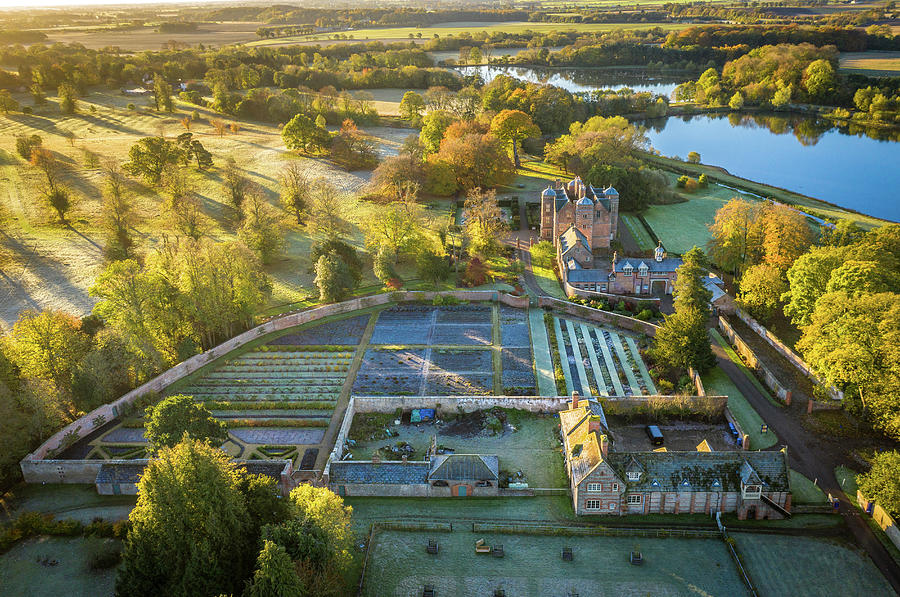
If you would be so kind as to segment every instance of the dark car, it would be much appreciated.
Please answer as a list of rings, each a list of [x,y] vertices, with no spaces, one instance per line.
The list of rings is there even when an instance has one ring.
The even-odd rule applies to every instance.
[[[663,445],[664,441],[664,437],[661,431],[658,426],[654,425],[646,425],[646,431],[647,435],[650,440],[652,445]]]

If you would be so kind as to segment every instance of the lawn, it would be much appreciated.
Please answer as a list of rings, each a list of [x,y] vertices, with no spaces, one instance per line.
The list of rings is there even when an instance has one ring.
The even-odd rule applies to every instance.
[[[808,478],[796,471],[792,469],[789,471],[790,477],[791,488],[793,499],[793,503],[800,504],[823,504],[827,503],[827,497],[823,491]]]
[[[89,565],[90,558],[96,553],[117,548],[119,542],[113,539],[48,537],[40,536],[20,542],[0,558],[0,597],[16,597],[26,595],[34,597],[47,597],[63,595],[70,597],[103,597],[114,595],[116,569],[92,571]],[[57,561],[55,565],[39,563],[45,558]]]
[[[492,33],[497,32],[520,33],[527,31],[538,33],[547,33],[553,31],[569,31],[573,30],[583,33],[588,33],[617,30],[643,30],[655,27],[660,27],[666,30],[682,30],[690,25],[667,23],[565,23],[509,21],[492,23],[476,22],[440,23],[426,27],[397,27],[373,29],[360,29],[352,31],[342,32],[338,35],[346,36],[346,41],[410,39],[419,36],[424,39],[435,37],[445,37],[459,35],[465,33],[472,34],[482,32]],[[244,45],[251,46],[268,46],[292,44],[302,42],[319,41],[327,45],[331,34],[311,34],[252,41]]]
[[[750,448],[755,450],[768,448],[779,442],[774,432],[761,433],[760,429],[764,421],[749,403],[723,370],[718,366],[703,375],[702,380],[707,393],[711,395],[723,395],[728,396],[728,408],[737,419],[746,433],[750,436]]]
[[[843,491],[855,502],[858,489],[856,480],[857,474],[855,471],[843,466],[839,466],[835,468],[835,475],[838,482]]]
[[[871,76],[900,76],[900,52],[869,51],[867,52],[846,52],[840,54],[840,68],[845,71]]]
[[[796,597],[879,595],[893,595],[891,587],[869,558],[856,548],[836,541],[795,536],[787,536],[741,533],[733,533],[753,580],[761,595],[790,595]]]
[[[536,281],[541,289],[555,298],[561,299],[565,300],[567,298],[563,290],[553,269],[537,265],[532,262],[532,271]]]
[[[700,594],[705,595],[747,595],[746,590],[723,543],[717,539],[533,536],[526,535],[480,534],[455,529],[449,533],[389,531],[377,531],[370,546],[368,566],[362,594],[368,596],[406,596],[420,593],[425,584],[434,585],[435,595],[490,595],[495,589],[502,588],[509,595],[562,595],[566,594],[631,596]],[[473,553],[475,541],[483,538],[488,545],[502,545],[506,554],[502,559]],[[627,555],[633,550],[640,550],[645,560],[643,566],[632,566]],[[439,541],[440,549],[437,555],[426,554],[425,546],[430,538]],[[571,547],[575,556],[572,562],[561,561],[562,547]]]

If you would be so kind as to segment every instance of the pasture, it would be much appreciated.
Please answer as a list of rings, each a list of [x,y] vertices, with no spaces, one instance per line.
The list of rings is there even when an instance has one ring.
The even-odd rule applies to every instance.
[[[208,236],[217,241],[235,240],[236,230],[219,169],[230,156],[237,160],[250,180],[261,185],[271,204],[278,205],[278,173],[287,163],[300,160],[312,177],[325,177],[347,194],[342,198],[352,229],[349,240],[358,249],[365,249],[360,226],[379,206],[353,197],[368,181],[369,172],[345,172],[326,160],[301,157],[285,149],[278,127],[265,123],[237,121],[240,131],[219,136],[210,122],[222,116],[208,109],[177,101],[175,114],[158,113],[146,108],[147,98],[128,98],[114,91],[92,91],[81,101],[78,115],[61,115],[54,96],[31,115],[13,114],[0,120],[0,177],[7,182],[0,197],[0,216],[10,232],[0,242],[0,264],[6,274],[0,308],[0,324],[7,330],[24,308],[56,308],[81,316],[88,314],[96,301],[87,292],[105,265],[102,249],[105,242],[101,218],[102,161],[110,157],[121,163],[127,160],[128,149],[143,136],[164,135],[171,139],[186,130],[180,120],[196,109],[199,118],[189,123],[190,131],[213,155],[215,169],[204,171],[189,170],[190,179],[201,199]],[[306,229],[287,220],[285,253],[265,268],[272,281],[271,306],[299,303],[312,297],[313,287],[309,256],[314,240]],[[68,225],[61,225],[38,190],[39,174],[14,152],[16,135],[36,135],[67,167],[65,179],[75,192]],[[171,229],[162,208],[163,199],[154,189],[135,179],[131,188],[139,221],[133,231],[139,255],[151,252]],[[371,126],[366,132],[372,135],[381,156],[395,153],[411,130]],[[440,200],[429,203],[424,212],[427,230],[448,221],[450,201]],[[405,281],[413,277],[414,265],[402,262],[398,273]],[[367,267],[361,285],[382,287]],[[99,159],[88,168],[86,160],[89,151]],[[28,106],[32,102],[23,96],[17,98]]]
[[[748,594],[723,543],[715,539],[538,536],[485,533],[474,534],[467,529],[441,532],[376,531],[372,541],[362,596],[407,597],[421,594],[424,584],[433,585],[436,595],[491,595],[497,589],[503,589],[507,595],[564,595],[569,594],[635,596],[650,594],[661,596],[693,594],[742,596]],[[474,546],[477,539],[484,539],[487,545],[503,545],[504,558],[496,558],[489,554],[475,554]],[[630,565],[628,557],[632,550],[641,550],[644,560],[643,566]],[[440,548],[437,555],[426,554],[425,546],[430,538],[438,541]],[[574,554],[573,562],[562,561],[562,547],[571,547]]]
[[[484,31],[489,34],[495,32],[522,33],[528,31],[539,33],[574,30],[581,33],[588,33],[618,30],[641,30],[657,27],[672,31],[687,28],[686,24],[664,23],[567,23],[510,21],[508,22],[463,22],[441,23],[426,27],[398,27],[344,31],[338,33],[301,35],[251,41],[244,45],[251,46],[273,46],[315,42],[324,43],[344,42],[349,43],[370,40],[395,40],[400,41],[452,36],[465,33],[470,34]],[[341,39],[331,39],[338,34]]]
[[[59,43],[77,43],[92,49],[100,49],[108,47],[117,47],[127,51],[158,50],[163,48],[171,41],[193,45],[203,44],[208,47],[219,47],[258,39],[255,30],[264,23],[252,22],[201,22],[196,31],[185,33],[160,33],[157,28],[151,25],[132,30],[114,29],[106,27],[89,28],[83,27],[72,29],[63,27],[44,30],[48,37],[46,44]]]
[[[869,52],[849,52],[841,53],[839,62],[841,70],[869,76],[900,76],[900,52],[867,51]]]

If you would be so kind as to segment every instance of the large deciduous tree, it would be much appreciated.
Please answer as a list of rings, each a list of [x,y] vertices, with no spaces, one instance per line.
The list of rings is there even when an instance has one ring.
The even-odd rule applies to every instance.
[[[519,144],[527,138],[540,136],[541,131],[534,123],[529,115],[519,110],[512,110],[506,109],[497,114],[491,122],[490,130],[493,135],[511,145],[514,158],[514,164],[516,168],[521,166],[518,151]]]
[[[900,513],[900,474],[900,452],[894,450],[878,452],[873,458],[871,469],[867,472],[858,476],[857,480],[859,489],[867,498],[874,500],[889,513],[896,514]]]
[[[182,157],[182,153],[178,146],[162,137],[146,137],[134,144],[129,151],[129,161],[122,166],[130,174],[143,177],[148,184],[158,184],[167,166],[178,164]]]
[[[748,268],[740,280],[740,292],[737,297],[739,304],[755,318],[766,321],[781,307],[781,297],[789,289],[783,270],[768,264],[758,264]]]
[[[174,395],[165,398],[156,404],[146,409],[145,433],[151,450],[156,452],[163,448],[173,448],[185,438],[200,441],[215,447],[221,446],[228,438],[227,428],[224,423],[215,419],[207,408],[201,403],[195,402],[192,396]]]
[[[487,256],[493,255],[499,250],[500,242],[500,235],[507,228],[497,201],[496,192],[492,190],[484,191],[477,187],[470,190],[464,203],[465,225],[465,234],[469,242],[472,252]]]
[[[735,197],[716,211],[714,221],[710,226],[711,237],[708,248],[710,257],[719,267],[731,273],[738,273],[743,269],[758,262],[762,255],[763,225],[759,203]]]

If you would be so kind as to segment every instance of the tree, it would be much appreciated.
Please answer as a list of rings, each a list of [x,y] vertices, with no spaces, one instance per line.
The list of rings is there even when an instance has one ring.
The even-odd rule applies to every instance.
[[[889,513],[896,514],[900,511],[900,476],[896,475],[900,467],[900,452],[894,450],[877,452],[872,459],[872,465],[869,471],[857,477],[858,489],[869,499],[874,500]]]
[[[42,145],[42,138],[38,135],[34,134],[29,136],[23,135],[18,135],[16,138],[16,152],[24,159],[30,161],[34,150],[40,148]]]
[[[834,92],[837,84],[837,77],[833,66],[830,61],[823,59],[819,59],[810,63],[803,72],[803,84],[812,99],[817,103],[821,103],[827,100]]]
[[[345,299],[353,289],[352,277],[347,266],[335,253],[327,255],[322,255],[315,264],[315,277],[314,282],[320,291],[320,301],[325,302],[337,302]]]
[[[664,321],[655,334],[655,343],[651,353],[654,359],[665,367],[679,371],[686,371],[689,366],[700,372],[707,370],[715,364],[715,358],[712,352],[706,325],[706,314],[697,308],[689,307],[676,310],[674,314],[664,316]]]
[[[415,190],[414,199],[425,178],[424,164],[421,157],[408,153],[403,152],[399,155],[386,158],[374,170],[369,186],[373,193],[391,200],[402,200],[409,194],[411,190]]]
[[[224,423],[214,418],[205,405],[194,401],[193,397],[184,395],[174,395],[163,399],[157,404],[146,409],[145,433],[151,450],[157,452],[163,448],[172,448],[182,441],[185,437],[208,444],[217,448],[228,439],[227,427]]]
[[[232,209],[239,219],[242,213],[242,205],[252,185],[250,179],[245,176],[243,170],[237,163],[233,157],[228,157],[222,174],[224,184],[227,194],[228,201]]]
[[[154,101],[156,110],[159,111],[174,112],[174,106],[171,94],[171,86],[162,77],[156,77],[154,80]]]
[[[739,304],[754,317],[766,322],[779,308],[781,304],[781,296],[789,289],[783,270],[768,264],[758,264],[748,268],[740,279],[740,292],[738,299]]]
[[[399,105],[399,113],[402,118],[409,121],[414,124],[417,124],[425,107],[425,102],[421,95],[411,90],[405,92]]]
[[[863,293],[900,292],[900,272],[890,270],[885,268],[884,264],[877,261],[867,261],[851,259],[846,261],[831,272],[825,288],[825,292],[843,291],[852,296]]]
[[[765,206],[762,213],[763,227],[763,258],[766,263],[785,271],[803,254],[808,250],[813,241],[813,235],[804,214],[786,205],[769,204]]]
[[[351,523],[352,508],[343,504],[343,499],[327,488],[303,484],[291,491],[289,498],[294,519],[310,521],[324,533],[325,543],[331,556],[330,560],[338,569],[346,566],[352,559],[351,549],[353,542]]]
[[[19,102],[13,98],[8,90],[4,89],[0,91],[0,109],[4,114],[8,114],[11,111],[15,111],[20,109]]]
[[[735,92],[733,96],[729,99],[729,107],[733,110],[740,111],[744,106],[744,98],[740,92]]]
[[[542,132],[533,122],[531,116],[521,111],[505,109],[498,114],[491,120],[490,133],[512,146],[515,168],[521,167],[518,152],[518,146],[520,142],[530,137],[538,137]]]
[[[709,308],[712,292],[702,283],[706,273],[704,268],[706,257],[698,247],[694,247],[683,255],[683,263],[676,270],[676,279],[673,285],[674,302],[675,310],[692,309],[707,317],[709,313]]]
[[[472,256],[467,264],[466,270],[464,275],[464,279],[469,286],[480,286],[486,282],[487,269],[481,259],[477,256]]]
[[[484,192],[480,188],[476,187],[469,192],[464,203],[465,223],[464,231],[473,252],[488,256],[495,254],[499,248],[500,235],[507,228],[496,198],[496,192],[492,190]]]
[[[161,136],[157,137],[145,137],[133,145],[129,151],[129,162],[123,165],[123,169],[135,176],[142,176],[148,184],[158,184],[167,166],[176,164],[182,159],[182,151],[174,144]]]
[[[291,162],[281,170],[279,177],[281,189],[280,202],[283,209],[295,217],[298,225],[303,223],[303,217],[307,209],[312,188],[312,182],[310,178],[297,162]]]
[[[58,93],[60,110],[64,114],[75,114],[78,110],[78,93],[75,87],[68,83],[64,83],[58,86]]]
[[[315,264],[322,255],[334,255],[344,263],[347,267],[354,287],[358,285],[362,279],[362,275],[363,263],[356,250],[350,245],[338,239],[330,238],[316,244],[313,248],[310,255],[312,263]],[[312,273],[316,270],[313,264]]]
[[[31,163],[44,175],[39,189],[53,209],[57,212],[60,222],[65,222],[65,215],[71,206],[71,191],[61,181],[66,168],[64,164],[56,158],[55,154],[49,150],[42,147],[38,147],[32,150]]]
[[[247,597],[302,597],[306,595],[303,584],[297,574],[292,560],[283,547],[269,540],[265,540],[257,560],[257,568],[243,595]]]
[[[787,273],[789,289],[782,297],[785,315],[791,318],[792,323],[797,326],[808,325],[818,299],[824,295],[833,270],[837,269],[844,262],[847,249],[840,247],[815,247],[797,259],[790,268]]]
[[[474,132],[446,138],[441,143],[439,152],[431,157],[438,162],[445,162],[452,172],[456,182],[456,188],[467,191],[477,187],[488,188],[507,183],[515,174],[515,169],[500,141],[492,135]]]
[[[551,268],[556,257],[556,250],[553,244],[548,241],[541,241],[531,246],[531,258],[532,262],[542,267]]]
[[[251,523],[244,497],[239,490],[240,475],[224,453],[204,442],[188,439],[171,448],[163,448],[155,459],[149,461],[139,482],[137,504],[129,516],[130,526],[116,584],[116,594],[140,597],[152,597],[160,594],[182,597],[238,593],[249,573],[257,546],[255,537],[248,536]]]
[[[373,273],[377,279],[386,285],[392,280],[396,279],[397,275],[394,266],[397,257],[383,247],[378,250],[373,259]]]
[[[412,251],[419,243],[423,223],[422,206],[415,201],[415,188],[410,188],[402,200],[393,201],[376,212],[362,224],[369,247],[383,247],[394,255],[400,255]]]
[[[336,238],[349,231],[350,226],[345,216],[346,210],[346,196],[326,178],[317,178],[312,184],[310,196],[311,200],[308,212],[307,226],[312,233],[322,235],[328,238]]]
[[[450,113],[443,110],[434,110],[425,115],[419,137],[424,149],[425,155],[435,153],[440,149],[441,141],[447,128],[453,123],[455,119]]]
[[[699,153],[695,151],[692,151],[688,153],[688,162],[697,164],[701,162],[701,157]]]
[[[450,268],[446,256],[429,248],[426,248],[419,252],[416,260],[417,270],[420,278],[433,284],[437,284],[447,279],[450,272]]]
[[[114,161],[107,161],[104,166],[103,202],[101,215],[106,238],[104,253],[109,260],[126,259],[131,258],[131,249],[134,244],[130,231],[137,222],[137,217],[127,185],[127,179],[118,164]]]
[[[711,237],[708,245],[710,258],[720,267],[729,272],[738,273],[741,269],[758,262],[762,255],[763,225],[759,203],[738,198],[734,198],[717,210],[713,223],[709,226]]]
[[[330,139],[327,131],[317,126],[310,118],[303,114],[297,114],[282,128],[282,138],[287,148],[313,154],[322,152],[329,147]]]
[[[345,118],[340,129],[331,141],[330,154],[332,159],[348,170],[371,169],[377,164],[377,156],[374,143],[367,137],[360,132],[353,120]]]
[[[90,348],[90,339],[81,329],[81,322],[75,317],[60,311],[35,311],[29,310],[22,313],[14,325],[11,333],[3,339],[4,353],[12,364],[16,366],[23,377],[51,382],[59,392],[68,393],[72,380],[73,372]]]
[[[251,249],[255,252],[263,264],[269,264],[284,249],[284,228],[281,216],[270,204],[263,195],[264,191],[260,186],[253,184],[246,196],[242,211],[243,215],[242,223],[238,232],[239,238]]]

